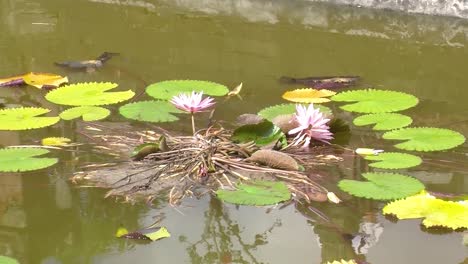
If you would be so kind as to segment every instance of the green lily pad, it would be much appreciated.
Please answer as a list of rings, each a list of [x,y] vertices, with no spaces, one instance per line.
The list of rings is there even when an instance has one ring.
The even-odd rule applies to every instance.
[[[419,157],[414,155],[403,153],[389,152],[385,152],[377,155],[368,155],[364,157],[366,160],[373,161],[377,162],[370,163],[369,166],[372,167],[386,169],[400,169],[414,167],[419,165],[422,163],[422,159]]]
[[[367,113],[381,113],[401,111],[412,107],[418,104],[418,100],[415,96],[401,92],[381,90],[367,89],[369,90],[357,90],[342,92],[335,95],[331,98],[332,101],[343,102],[355,102],[340,107],[344,110],[352,112]]]
[[[50,110],[45,108],[25,107],[21,107],[19,108],[12,108],[4,109],[0,110],[0,130],[23,130],[39,128],[50,126],[58,122],[61,119],[58,117],[37,117],[40,115],[50,112]]]
[[[410,128],[405,128],[387,132],[383,134],[383,139],[400,140],[407,140],[394,146],[398,148],[413,151],[434,151],[450,149],[459,146],[465,142],[465,137],[461,134],[455,131],[447,129],[426,127],[414,127]]]
[[[361,175],[369,181],[341,180],[338,185],[340,189],[354,196],[378,200],[391,200],[404,198],[415,194],[424,189],[424,185],[418,180],[409,176],[400,174],[386,173],[365,173]]]
[[[172,114],[179,113],[185,113],[178,109],[170,103],[166,101],[158,101],[144,101],[126,104],[119,109],[120,114],[127,118],[141,121],[152,122],[170,122],[179,120],[179,118]]]
[[[253,141],[259,146],[263,146],[272,143],[274,143],[283,138],[285,138],[284,134],[279,127],[275,126],[272,122],[266,120],[256,124],[251,124],[242,126],[236,129],[231,136],[231,141],[243,143]]]
[[[93,82],[89,83],[80,83],[67,85],[53,90],[46,94],[45,98],[51,102],[62,105],[81,106],[96,106],[114,104],[125,101],[133,97],[136,94],[130,90],[118,92],[107,92],[107,91],[117,87],[118,85],[114,83],[106,82],[96,83],[98,82]]]
[[[286,185],[282,182],[260,181],[255,181],[250,183],[240,184],[238,185],[238,189],[234,191],[222,190],[217,190],[216,195],[217,193],[218,198],[226,202],[235,204],[246,205],[255,205],[259,206],[276,204],[290,199],[291,195]]]
[[[396,113],[379,113],[375,114],[370,114],[359,116],[353,120],[354,125],[359,126],[363,126],[372,124],[376,124],[373,126],[373,130],[391,130],[401,128],[410,125],[413,121],[411,117],[404,115]]]
[[[268,107],[264,108],[257,114],[270,121],[271,121],[276,117],[281,115],[285,115],[294,114],[296,111],[296,104],[292,103],[287,103],[289,104],[281,104]],[[329,117],[333,114],[332,113],[331,109],[325,106],[318,104],[314,104],[314,108],[319,108],[322,113],[324,113],[325,116]]]
[[[64,119],[65,120],[70,120],[82,117],[83,121],[94,121],[101,120],[109,116],[111,112],[107,109],[102,107],[94,106],[77,106],[79,107],[74,107],[66,110],[59,114],[60,118]]]
[[[38,158],[35,156],[40,156],[49,153],[49,151],[45,149],[37,148],[4,148],[0,150],[0,172],[18,172],[31,171],[46,168],[55,164],[58,162],[58,158]]]
[[[19,264],[19,262],[15,259],[8,257],[4,256],[0,256],[0,263],[3,264]]]
[[[174,96],[178,95],[182,93],[190,93],[193,91],[198,92],[202,92],[206,95],[215,96],[222,96],[226,95],[230,90],[224,85],[208,81],[190,80],[170,80],[156,83],[149,85],[146,89],[146,93],[152,97],[157,99],[168,100]]]

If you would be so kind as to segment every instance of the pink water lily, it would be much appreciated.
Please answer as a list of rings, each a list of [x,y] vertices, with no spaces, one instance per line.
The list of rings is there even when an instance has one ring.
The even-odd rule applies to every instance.
[[[287,133],[290,135],[296,135],[293,141],[293,145],[297,145],[303,142],[303,146],[305,147],[310,145],[312,139],[326,143],[333,139],[333,134],[329,130],[330,128],[327,124],[330,120],[323,115],[318,108],[314,108],[313,104],[311,104],[307,107],[302,105],[296,105],[296,113],[295,113],[292,121],[298,125],[296,128],[292,129]]]
[[[194,113],[202,111],[214,105],[215,103],[213,98],[209,97],[202,99],[203,92],[197,93],[194,90],[191,94],[187,94],[183,93],[173,97],[170,101],[173,105],[179,109],[187,112]]]
[[[175,107],[181,110],[191,113],[192,127],[193,132],[194,136],[196,131],[195,128],[194,113],[202,111],[214,105],[215,103],[213,98],[209,97],[202,99],[203,92],[196,93],[194,90],[191,94],[187,94],[183,93],[173,97],[170,101]]]

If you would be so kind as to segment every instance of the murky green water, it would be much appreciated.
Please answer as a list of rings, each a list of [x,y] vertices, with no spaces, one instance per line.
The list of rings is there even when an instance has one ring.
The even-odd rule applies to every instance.
[[[421,98],[421,104],[409,112],[416,124],[452,128],[468,136],[468,81],[467,22],[455,19],[405,15],[322,5],[309,5],[296,1],[246,1],[234,7],[223,1],[112,1],[2,0],[0,4],[0,76],[5,77],[32,71],[61,73],[68,76],[72,82],[87,81],[117,81],[121,87],[142,91],[146,85],[160,80],[182,78],[213,80],[233,87],[240,82],[244,83],[244,101],[231,100],[217,110],[218,119],[233,120],[238,114],[257,111],[265,106],[283,101],[280,96],[289,86],[277,83],[280,76],[363,75],[362,86],[405,91]],[[467,250],[462,243],[462,233],[435,234],[421,228],[420,220],[390,221],[378,213],[384,204],[354,199],[342,205],[313,204],[335,224],[334,228],[324,225],[316,215],[306,208],[289,206],[280,210],[226,205],[208,197],[200,200],[187,199],[177,211],[161,200],[151,207],[142,204],[130,205],[103,198],[105,191],[69,185],[67,179],[85,163],[107,161],[96,154],[84,152],[62,152],[60,165],[36,173],[0,175],[0,255],[14,256],[22,263],[319,263],[337,259],[358,258],[373,263],[466,263]],[[429,190],[468,194],[467,144],[452,151],[424,156],[424,164],[407,172],[423,181]],[[55,127],[23,132],[0,132],[0,145],[36,144],[44,136],[67,136],[79,140],[86,140],[76,134],[70,122],[61,122]],[[113,238],[120,223],[131,229],[137,229],[155,222],[155,218],[163,218],[162,223],[173,233],[171,238],[148,244],[140,244]],[[93,73],[68,72],[53,65],[54,60],[92,58],[103,51],[121,52],[121,56],[113,59],[103,69]],[[29,88],[1,88],[0,95],[7,103],[28,106],[46,106],[56,115],[61,108],[46,101],[41,90]],[[356,177],[359,172],[369,170],[362,161],[352,158],[331,169],[328,177],[332,180]],[[368,145],[383,146],[384,142],[373,134],[355,130],[345,145],[354,148]],[[116,114],[109,120],[119,122],[124,120]]]

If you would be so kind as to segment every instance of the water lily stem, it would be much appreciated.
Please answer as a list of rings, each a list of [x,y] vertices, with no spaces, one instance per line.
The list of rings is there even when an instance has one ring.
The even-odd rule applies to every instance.
[[[196,131],[195,128],[194,114],[192,111],[191,116],[192,126],[193,134],[194,136]]]

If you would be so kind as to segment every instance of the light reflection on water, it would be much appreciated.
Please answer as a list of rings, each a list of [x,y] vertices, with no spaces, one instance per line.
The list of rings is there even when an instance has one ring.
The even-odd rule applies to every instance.
[[[0,76],[9,76],[31,71],[54,72],[67,75],[73,81],[116,81],[124,89],[142,90],[147,84],[160,80],[176,78],[208,79],[233,86],[244,81],[244,101],[231,101],[219,108],[217,118],[230,121],[243,112],[256,112],[265,106],[281,102],[281,94],[290,87],[277,82],[279,76],[360,75],[364,78],[362,86],[407,91],[422,98],[421,104],[406,113],[412,116],[416,125],[449,127],[468,135],[466,98],[468,77],[463,70],[468,67],[466,44],[466,20],[401,15],[393,13],[282,1],[272,3],[260,13],[251,11],[264,1],[242,1],[247,5],[235,12],[210,12],[190,7],[196,2],[178,1],[175,6],[162,1],[135,1],[129,6],[86,1],[44,1],[0,1]],[[436,235],[420,229],[420,220],[391,222],[378,214],[383,204],[362,200],[352,200],[342,205],[314,204],[331,221],[326,221],[301,205],[269,210],[263,208],[224,206],[212,198],[185,201],[179,212],[159,201],[151,209],[141,203],[133,206],[103,199],[104,192],[89,188],[79,188],[65,184],[65,180],[84,163],[106,160],[84,148],[82,152],[55,152],[61,159],[60,165],[40,172],[23,174],[2,174],[0,178],[0,254],[15,256],[23,263],[121,263],[154,261],[176,263],[315,263],[335,259],[355,257],[374,263],[462,263],[466,255],[460,233]],[[424,154],[425,164],[406,172],[425,182],[432,191],[468,193],[465,146],[450,152],[439,154]],[[153,217],[163,214],[163,222],[173,234],[171,238],[148,244],[139,244],[114,238],[114,233],[120,223],[133,230],[153,223]],[[75,133],[72,122],[60,122],[58,126],[33,131],[15,132],[0,132],[0,145],[36,144],[44,136],[68,136],[79,142],[87,139]],[[53,61],[94,57],[105,51],[121,52],[121,56],[113,59],[101,70],[95,73],[67,72],[54,66]],[[9,104],[48,107],[55,115],[64,109],[44,100],[43,93],[35,88],[1,88],[0,95]],[[325,169],[332,183],[342,178],[357,178],[360,172],[370,170],[364,162],[348,153],[345,161],[338,166]],[[386,146],[376,133],[355,129],[350,138],[342,142],[351,149],[364,146]],[[224,10],[223,2],[214,1],[204,7],[213,10]],[[117,114],[110,121],[123,121]],[[344,118],[351,122],[353,116],[344,114]]]

